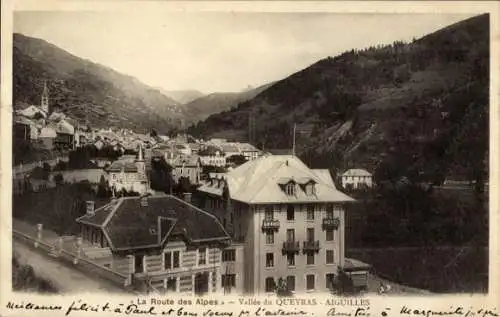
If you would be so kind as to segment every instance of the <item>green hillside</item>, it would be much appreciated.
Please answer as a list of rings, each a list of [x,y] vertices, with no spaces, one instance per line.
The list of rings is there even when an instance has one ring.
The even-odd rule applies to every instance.
[[[409,43],[397,42],[389,45],[345,52],[339,56],[326,58],[276,83],[251,100],[241,103],[235,108],[220,114],[213,115],[189,129],[192,134],[207,137],[240,138],[247,135],[249,116],[252,111],[257,121],[256,130],[258,146],[269,148],[291,147],[293,124],[298,124],[297,154],[314,167],[343,169],[351,167],[365,168],[375,172],[379,179],[395,179],[402,176],[418,179],[441,180],[445,177],[482,180],[487,164],[484,160],[488,149],[489,15],[481,15],[458,23]]]
[[[104,66],[77,57],[43,40],[29,37],[19,34],[14,34],[13,45],[13,102],[15,108],[30,104],[39,104],[44,81],[46,81],[50,92],[51,106],[59,108],[70,116],[83,121],[87,118],[91,125],[101,127],[118,126],[143,130],[154,128],[160,131],[168,130],[170,126],[178,125],[183,116],[177,102],[130,76],[124,75]]]

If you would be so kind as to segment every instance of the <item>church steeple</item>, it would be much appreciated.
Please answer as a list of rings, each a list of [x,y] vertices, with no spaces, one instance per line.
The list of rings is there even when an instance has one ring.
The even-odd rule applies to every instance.
[[[147,181],[146,169],[142,151],[142,144],[139,145],[137,160],[136,158],[135,163],[135,164],[137,168],[138,176],[141,181]]]
[[[46,81],[44,81],[44,86],[43,91],[41,97],[41,108],[47,115],[49,112],[49,94],[47,86]]]

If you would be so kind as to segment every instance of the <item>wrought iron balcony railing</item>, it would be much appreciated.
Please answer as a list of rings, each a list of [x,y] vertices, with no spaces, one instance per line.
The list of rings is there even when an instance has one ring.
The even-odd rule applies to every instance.
[[[283,248],[282,250],[283,254],[289,254],[291,253],[298,254],[300,249],[300,246],[298,241],[285,241],[287,242],[283,242]]]
[[[312,252],[319,252],[320,247],[319,242],[319,240],[315,240],[317,241],[304,241],[303,244],[303,253]]]

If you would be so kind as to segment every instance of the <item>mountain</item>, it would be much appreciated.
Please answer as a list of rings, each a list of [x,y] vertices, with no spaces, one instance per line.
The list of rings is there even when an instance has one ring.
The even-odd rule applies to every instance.
[[[249,117],[252,112],[255,119],[255,144],[267,148],[291,148],[293,125],[297,123],[296,151],[305,162],[316,168],[330,168],[333,173],[355,167],[372,171],[379,180],[393,180],[403,176],[416,179],[442,181],[444,177],[481,180],[487,175],[489,88],[489,15],[485,14],[465,20],[408,43],[396,41],[392,44],[345,52],[335,57],[328,57],[268,87],[253,99],[242,102],[228,111],[211,116],[188,129],[191,134],[201,137],[245,138],[249,130]]]
[[[15,108],[21,107],[27,104],[39,104],[44,82],[46,80],[50,95],[49,103],[51,107],[59,108],[69,116],[82,121],[88,120],[91,125],[99,127],[119,126],[129,128],[149,131],[152,127],[162,132],[180,124],[183,115],[176,101],[164,95],[159,91],[142,83],[134,77],[122,74],[112,69],[75,56],[43,40],[25,36],[21,34],[14,34],[13,43],[13,102]]]
[[[196,90],[171,90],[173,91],[159,89],[165,95],[169,97],[178,102],[178,103],[183,105],[203,96],[205,94],[201,92]]]
[[[237,104],[253,98],[270,86],[272,84],[268,84],[255,88],[254,88],[240,92],[222,92],[212,93],[193,100],[185,105],[184,110],[188,121],[192,123],[205,119],[211,115],[223,112],[237,106]]]

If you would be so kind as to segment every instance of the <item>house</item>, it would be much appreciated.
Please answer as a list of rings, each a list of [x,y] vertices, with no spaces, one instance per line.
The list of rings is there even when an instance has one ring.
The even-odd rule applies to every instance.
[[[188,157],[184,156],[180,156],[175,159],[169,161],[169,163],[172,167],[172,176],[175,182],[178,183],[181,177],[185,177],[189,179],[190,184],[197,185],[200,183],[202,170],[201,166],[201,162],[198,156],[190,156]]]
[[[31,120],[20,116],[14,118],[13,131],[13,135],[15,139],[20,139],[28,141],[33,140],[38,138],[38,130],[35,123]]]
[[[226,157],[224,153],[220,148],[213,146],[207,146],[199,151],[198,154],[200,158],[202,165],[210,166],[225,167],[226,165]]]
[[[189,143],[186,145],[188,145],[191,151],[192,155],[197,155],[199,152],[201,148],[201,144],[197,143]]]
[[[240,149],[238,147],[235,143],[224,143],[220,145],[220,147],[226,158],[226,159],[231,156],[236,155],[241,155]]]
[[[249,143],[239,143],[238,145],[240,153],[248,160],[253,160],[257,158],[261,155],[261,151],[251,144]]]
[[[40,142],[42,147],[48,150],[52,150],[53,149],[55,144],[55,140],[57,136],[56,130],[53,128],[48,126],[41,129],[38,139]]]
[[[112,270],[130,276],[131,285],[141,286],[147,284],[161,292],[187,294],[201,294],[221,291],[221,267],[223,250],[230,242],[229,236],[220,223],[217,218],[181,199],[169,195],[157,196],[130,197],[115,199],[103,206],[94,210],[94,202],[88,202],[87,214],[75,220],[80,224],[81,232],[87,251],[85,255],[90,257],[94,254],[98,262]]]
[[[189,144],[182,143],[178,143],[173,146],[176,151],[184,155],[188,156],[192,155],[192,153],[191,148],[187,145]]]
[[[56,128],[56,133],[55,146],[60,149],[73,149],[75,145],[75,130],[74,126],[64,119],[62,119],[57,123]]]
[[[236,285],[242,285],[243,292],[257,295],[274,292],[277,280],[283,278],[289,291],[296,292],[330,292],[334,277],[345,269],[345,204],[355,202],[352,198],[337,190],[328,170],[309,169],[297,156],[290,155],[264,156],[248,162],[223,175],[211,175],[211,179],[198,188],[199,204],[205,210],[213,214],[219,219],[234,241],[243,245],[243,270],[236,273]],[[360,287],[366,287],[368,272],[366,267],[357,268],[350,266],[349,270],[362,276]]]
[[[373,178],[372,174],[367,171],[363,169],[349,169],[341,175],[342,187],[346,189],[358,189],[369,188],[373,187]]]
[[[147,192],[149,188],[149,181],[146,172],[146,166],[142,151],[141,147],[135,160],[124,159],[113,162],[107,169],[109,175],[108,180],[108,184],[110,188],[113,188],[117,191],[123,190],[136,192],[143,194]]]
[[[47,114],[45,111],[38,107],[34,105],[31,105],[26,108],[21,110],[17,110],[17,114],[24,117],[29,118],[35,118],[33,119],[40,118],[47,118]]]

